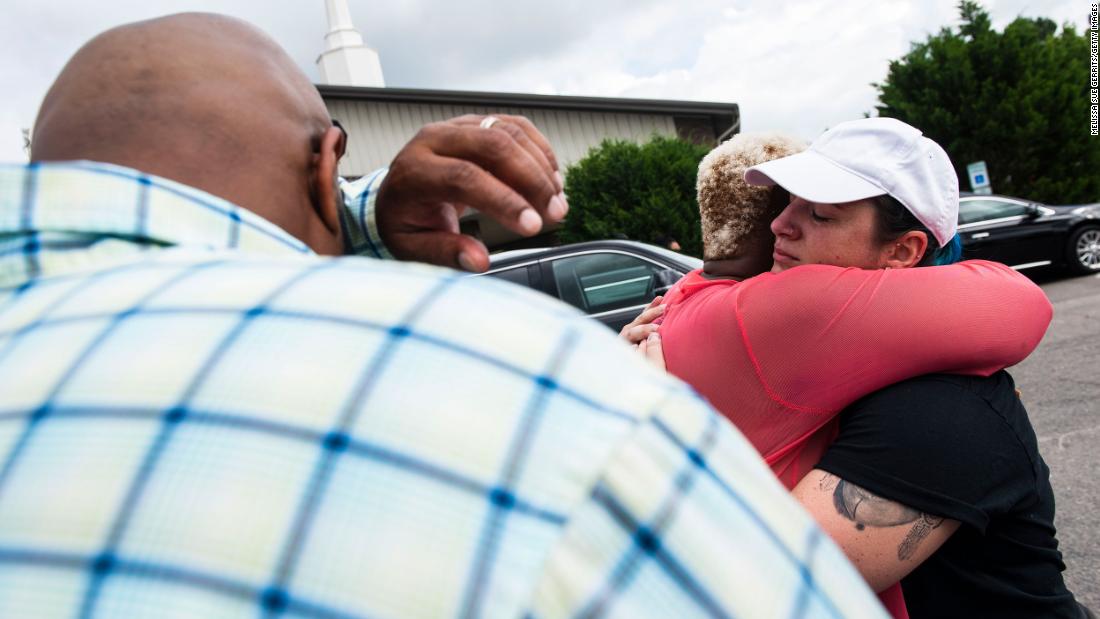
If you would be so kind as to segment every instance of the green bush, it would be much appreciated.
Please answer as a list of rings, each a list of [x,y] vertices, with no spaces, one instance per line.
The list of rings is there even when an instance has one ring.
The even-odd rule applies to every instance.
[[[1053,21],[1043,18],[1017,18],[1000,32],[993,30],[988,13],[976,2],[965,0],[958,5],[963,23],[955,30],[947,28],[917,44],[901,59],[891,62],[885,82],[875,85],[879,91],[878,115],[897,118],[915,126],[944,147],[956,165],[961,189],[970,189],[965,164],[983,159],[987,163],[994,191],[1057,204],[1100,201],[1100,139],[1090,136],[1089,59],[1088,32],[1080,36],[1070,24],[1060,30]]]
[[[677,240],[686,254],[702,256],[699,210],[696,200],[696,177],[700,161],[709,152],[708,148],[670,137],[655,136],[644,145],[618,140],[606,140],[566,171],[565,189],[571,209],[559,236],[566,243],[614,238],[623,234],[629,239],[658,244],[663,235]]]

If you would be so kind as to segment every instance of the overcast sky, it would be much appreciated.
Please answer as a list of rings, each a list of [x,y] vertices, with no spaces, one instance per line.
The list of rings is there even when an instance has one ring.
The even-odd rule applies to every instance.
[[[870,83],[884,79],[889,61],[907,52],[910,43],[957,22],[957,0],[640,0],[468,1],[438,0],[348,0],[356,27],[379,53],[387,86],[576,95],[681,99],[740,103],[744,131],[782,130],[811,139],[827,127],[872,110],[876,93]],[[95,33],[122,23],[183,11],[216,11],[244,18],[260,26],[282,44],[313,80],[319,79],[315,59],[322,50],[326,24],[323,0],[298,0],[287,4],[255,0],[114,0],[98,3],[69,0],[4,0],[0,25],[0,161],[23,160],[21,128],[30,127],[45,91],[70,55]],[[984,0],[998,29],[1019,15],[1048,17],[1060,24],[1070,22],[1085,30],[1089,0]]]

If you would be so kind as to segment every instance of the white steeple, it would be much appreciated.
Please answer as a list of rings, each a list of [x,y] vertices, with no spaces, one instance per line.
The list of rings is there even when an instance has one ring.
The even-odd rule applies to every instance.
[[[384,87],[384,80],[378,54],[372,49],[365,46],[361,34],[353,26],[347,0],[325,0],[329,31],[326,37],[326,49],[317,59],[322,83],[332,85]]]

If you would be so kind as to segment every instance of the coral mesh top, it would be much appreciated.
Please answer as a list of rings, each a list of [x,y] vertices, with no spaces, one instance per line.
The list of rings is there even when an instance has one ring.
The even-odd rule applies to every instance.
[[[984,261],[967,261],[955,265],[894,270],[868,270],[820,265],[803,265],[778,274],[767,273],[744,281],[704,279],[700,270],[688,274],[667,293],[660,330],[667,370],[690,384],[746,435],[786,487],[791,488],[814,467],[837,432],[837,413],[862,396],[909,377],[935,372],[986,375],[1021,361],[1038,345],[1052,317],[1052,307],[1042,291],[1025,277],[1003,265]]]

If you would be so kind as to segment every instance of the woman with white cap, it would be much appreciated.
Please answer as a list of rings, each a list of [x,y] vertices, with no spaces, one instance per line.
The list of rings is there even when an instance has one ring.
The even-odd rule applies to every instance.
[[[829,441],[838,411],[863,395],[903,379],[939,370],[988,375],[1025,358],[1044,335],[1052,311],[1044,294],[1026,278],[1000,264],[975,261],[940,269],[908,269],[915,266],[958,259],[953,241],[958,205],[957,181],[946,153],[915,129],[893,119],[868,119],[841,124],[803,150],[775,138],[738,136],[709,154],[700,167],[699,198],[704,231],[704,269],[688,274],[664,297],[660,331],[666,368],[696,388],[746,434],[789,488],[811,470]],[[752,202],[774,202],[773,178],[782,181],[791,198],[771,224],[774,242],[764,224],[753,230],[744,215]],[[923,194],[921,221],[887,191],[916,204],[898,185]],[[773,273],[755,277],[764,266],[756,256],[764,246]],[[945,313],[924,301],[934,297],[954,309]],[[849,161],[862,155],[874,160],[874,168]],[[906,355],[884,354],[906,344]],[[1002,328],[1002,319],[1017,325],[1012,333]],[[756,220],[766,211],[752,206]]]
[[[909,125],[893,119],[877,118],[844,123],[820,136],[805,152],[760,164],[746,171],[745,181],[754,185],[779,185],[791,193],[792,202],[771,225],[776,237],[773,273],[801,264],[822,264],[866,268],[894,268],[956,262],[962,249],[956,232],[958,213],[958,180],[949,158],[940,146]]]
[[[907,609],[911,617],[977,616],[1078,618],[1092,616],[1066,588],[1054,525],[1055,503],[1047,466],[1039,453],[1036,436],[1010,376],[1004,370],[988,376],[933,375],[903,382],[865,398],[844,413],[835,439],[813,470],[793,490],[876,588],[901,580]],[[792,193],[790,205],[771,223],[775,241],[773,274],[804,264],[838,264],[868,269],[943,264],[957,259],[957,178],[943,149],[911,127],[893,119],[870,119],[845,124],[821,136],[805,153],[759,165],[745,174],[748,183],[780,185]],[[920,302],[944,316],[958,309],[940,304],[936,289]],[[904,314],[888,320],[899,328],[908,326]],[[1005,321],[1003,331],[1012,333],[1014,325]],[[971,339],[978,348],[985,342]]]
[[[779,185],[791,193],[791,202],[770,225],[775,237],[772,273],[738,283],[709,272],[690,274],[668,295],[658,342],[669,370],[694,386],[745,433],[781,477],[849,554],[876,590],[884,590],[926,560],[964,523],[975,529],[994,517],[1015,532],[999,549],[1033,545],[1029,551],[994,553],[1006,562],[1040,574],[1041,587],[991,577],[994,565],[965,581],[964,593],[929,604],[928,596],[906,599],[916,616],[955,616],[963,597],[986,609],[1012,607],[1053,617],[1077,608],[1061,579],[1062,566],[1053,532],[1053,498],[1031,429],[1017,400],[997,399],[1000,412],[1014,420],[1013,432],[987,448],[1014,447],[1020,462],[1037,462],[1028,487],[1019,467],[1005,466],[991,479],[1001,488],[1013,488],[1012,500],[1035,508],[1033,528],[1016,527],[1023,514],[992,504],[974,482],[946,509],[929,499],[937,490],[905,482],[907,504],[882,499],[883,477],[851,475],[879,491],[878,496],[840,476],[815,468],[838,433],[837,413],[857,398],[905,378],[940,370],[994,378],[952,378],[966,383],[957,401],[973,406],[976,397],[1012,392],[1007,374],[994,372],[1025,357],[1038,342],[1051,314],[1042,292],[1002,265],[974,261],[940,269],[907,268],[956,261],[960,250],[955,232],[958,204],[957,176],[945,152],[915,129],[893,119],[867,119],[841,124],[817,139],[807,151],[750,167],[744,179],[754,185]],[[857,436],[844,441],[845,451],[834,456],[833,470],[847,474],[860,468],[860,452],[898,453],[891,445]],[[926,455],[932,467],[964,480],[971,471],[941,461],[951,455],[917,442],[900,447]],[[914,587],[914,591],[960,583],[948,575],[959,566],[949,561]],[[897,430],[864,423],[857,430],[881,438]],[[963,413],[954,416],[969,418],[980,432],[989,419]],[[920,425],[919,412],[903,417]],[[905,609],[894,606],[894,616],[904,616]]]

